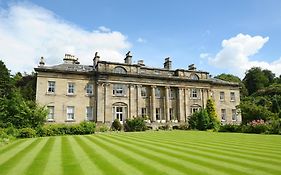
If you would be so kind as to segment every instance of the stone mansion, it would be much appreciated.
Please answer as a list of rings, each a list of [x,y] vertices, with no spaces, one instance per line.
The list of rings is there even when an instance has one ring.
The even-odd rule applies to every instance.
[[[81,122],[86,120],[104,123],[111,123],[114,119],[118,119],[122,122],[129,118],[140,116],[147,117],[149,123],[173,123],[186,122],[191,114],[201,108],[206,108],[206,103],[208,98],[212,98],[215,103],[217,112],[219,119],[222,123],[241,123],[241,117],[236,108],[240,101],[239,84],[220,80],[211,77],[208,72],[197,70],[194,65],[189,65],[187,69],[179,69],[173,70],[170,58],[165,59],[163,68],[152,68],[145,65],[142,59],[135,64],[132,63],[132,57],[129,51],[122,63],[102,61],[96,52],[92,65],[81,65],[76,57],[66,53],[62,64],[46,67],[43,56],[36,70],[37,74],[37,80],[36,99],[38,103],[47,107],[49,112],[47,121],[56,123],[75,122]]]

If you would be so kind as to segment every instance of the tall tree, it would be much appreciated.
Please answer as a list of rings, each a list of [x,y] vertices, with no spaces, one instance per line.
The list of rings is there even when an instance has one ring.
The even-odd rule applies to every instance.
[[[276,74],[272,73],[272,71],[265,69],[266,70],[262,70],[262,71],[267,78],[268,80],[268,84],[265,86],[268,86],[274,83],[275,75]]]
[[[206,110],[210,119],[209,129],[216,128],[214,129],[218,129],[219,125],[219,122],[217,114],[215,109],[215,105],[213,100],[212,99],[208,99],[207,102],[206,106]]]
[[[262,68],[256,67],[254,67],[252,68],[246,72],[245,79],[244,77],[243,81],[248,91],[249,95],[250,95],[267,86],[268,86],[269,82],[269,80],[268,78],[261,69]]]
[[[0,98],[7,97],[9,97],[11,93],[11,91],[13,88],[13,82],[11,78],[10,72],[7,68],[3,61],[1,59],[0,62]]]

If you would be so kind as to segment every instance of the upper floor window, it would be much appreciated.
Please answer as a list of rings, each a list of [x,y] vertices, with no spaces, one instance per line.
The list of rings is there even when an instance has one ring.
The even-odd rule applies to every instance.
[[[220,101],[224,101],[225,97],[225,93],[224,92],[220,92]]]
[[[230,92],[230,101],[235,101],[235,92]]]
[[[123,96],[126,95],[125,89],[125,85],[121,84],[114,84],[113,87],[113,95],[119,96]]]
[[[86,92],[88,95],[92,95],[93,93],[93,84],[87,84],[86,87]]]
[[[68,83],[68,87],[67,92],[69,94],[74,94],[74,92],[75,84],[73,83]]]
[[[176,97],[176,93],[175,89],[173,89],[171,88],[169,92],[169,98],[171,99],[175,99]]]
[[[226,109],[221,109],[221,121],[225,121],[226,119]]]
[[[126,74],[127,72],[125,68],[118,66],[119,67],[115,67],[113,71],[115,73]]]
[[[67,106],[67,120],[74,120],[74,116],[75,118],[74,113],[74,106]]]
[[[199,89],[191,89],[190,96],[192,99],[198,99],[200,97],[199,94]]]
[[[155,88],[155,96],[156,98],[160,98],[161,96],[161,92],[160,88]]]
[[[54,106],[47,106],[48,110],[48,115],[47,118],[48,116],[47,120],[50,121],[54,120]]]
[[[146,97],[147,95],[147,91],[146,87],[141,87],[141,95],[142,97]]]
[[[55,93],[55,81],[48,81],[48,93]]]
[[[191,74],[190,77],[190,79],[197,80],[199,80],[199,76],[195,74]]]

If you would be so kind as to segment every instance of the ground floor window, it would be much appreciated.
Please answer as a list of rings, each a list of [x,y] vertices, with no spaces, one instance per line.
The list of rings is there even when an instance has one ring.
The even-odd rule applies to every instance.
[[[75,116],[74,115],[74,106],[67,106],[67,120],[74,120]]]
[[[48,116],[47,120],[50,121],[54,120],[54,106],[47,106],[48,110],[48,115],[47,118]]]
[[[125,121],[126,119],[127,112],[127,108],[126,104],[122,103],[117,103],[113,105],[113,122],[116,118],[117,119],[121,122]]]
[[[169,114],[170,120],[175,120],[175,117],[173,112],[173,108],[169,108]]]
[[[87,108],[86,106],[86,120],[88,121],[92,121],[93,119],[93,107],[88,106]]]
[[[156,108],[156,120],[160,120],[161,118],[161,113],[159,112],[161,112],[160,109],[161,108]]]
[[[232,121],[237,121],[237,114],[236,109],[232,109]]]
[[[221,121],[225,121],[226,119],[226,109],[221,109]]]
[[[141,108],[141,115],[144,119],[147,115],[147,111],[146,108]]]

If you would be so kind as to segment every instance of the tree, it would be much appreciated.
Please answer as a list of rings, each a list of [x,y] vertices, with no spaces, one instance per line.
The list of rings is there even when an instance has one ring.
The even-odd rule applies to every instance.
[[[206,106],[206,110],[210,119],[210,123],[208,129],[218,129],[220,124],[218,118],[215,108],[215,105],[213,100],[212,99],[208,99],[207,102]]]
[[[240,87],[241,87],[240,92],[241,97],[244,97],[248,95],[248,93],[247,89],[244,84],[239,77],[235,76],[231,74],[223,74],[225,73],[215,76],[215,78],[226,81],[230,82],[234,82],[239,83]]]
[[[269,85],[269,80],[267,76],[261,69],[262,68],[256,67],[254,67],[252,68],[246,72],[245,79],[244,77],[243,81],[248,91],[249,95],[250,95],[265,87]]]
[[[189,119],[189,121],[188,122],[191,129],[206,130],[210,128],[208,128],[210,124],[210,119],[206,110],[207,109],[201,109],[197,112],[193,113]]]
[[[280,112],[280,108],[279,103],[275,95],[274,98],[272,100],[272,104],[271,111],[274,113],[279,113]]]
[[[265,86],[268,86],[272,84],[273,82],[274,84],[275,75],[276,74],[272,73],[272,71],[265,69],[266,70],[262,70],[262,71],[267,78],[268,80],[268,84]]]
[[[7,97],[9,97],[11,93],[13,88],[13,84],[10,73],[6,66],[2,60],[0,60],[0,98]]]
[[[21,94],[25,99],[35,101],[36,95],[36,77],[34,73],[30,74],[26,74],[25,73],[23,77],[21,73],[17,73],[14,77],[15,82],[15,86],[19,89]]]

